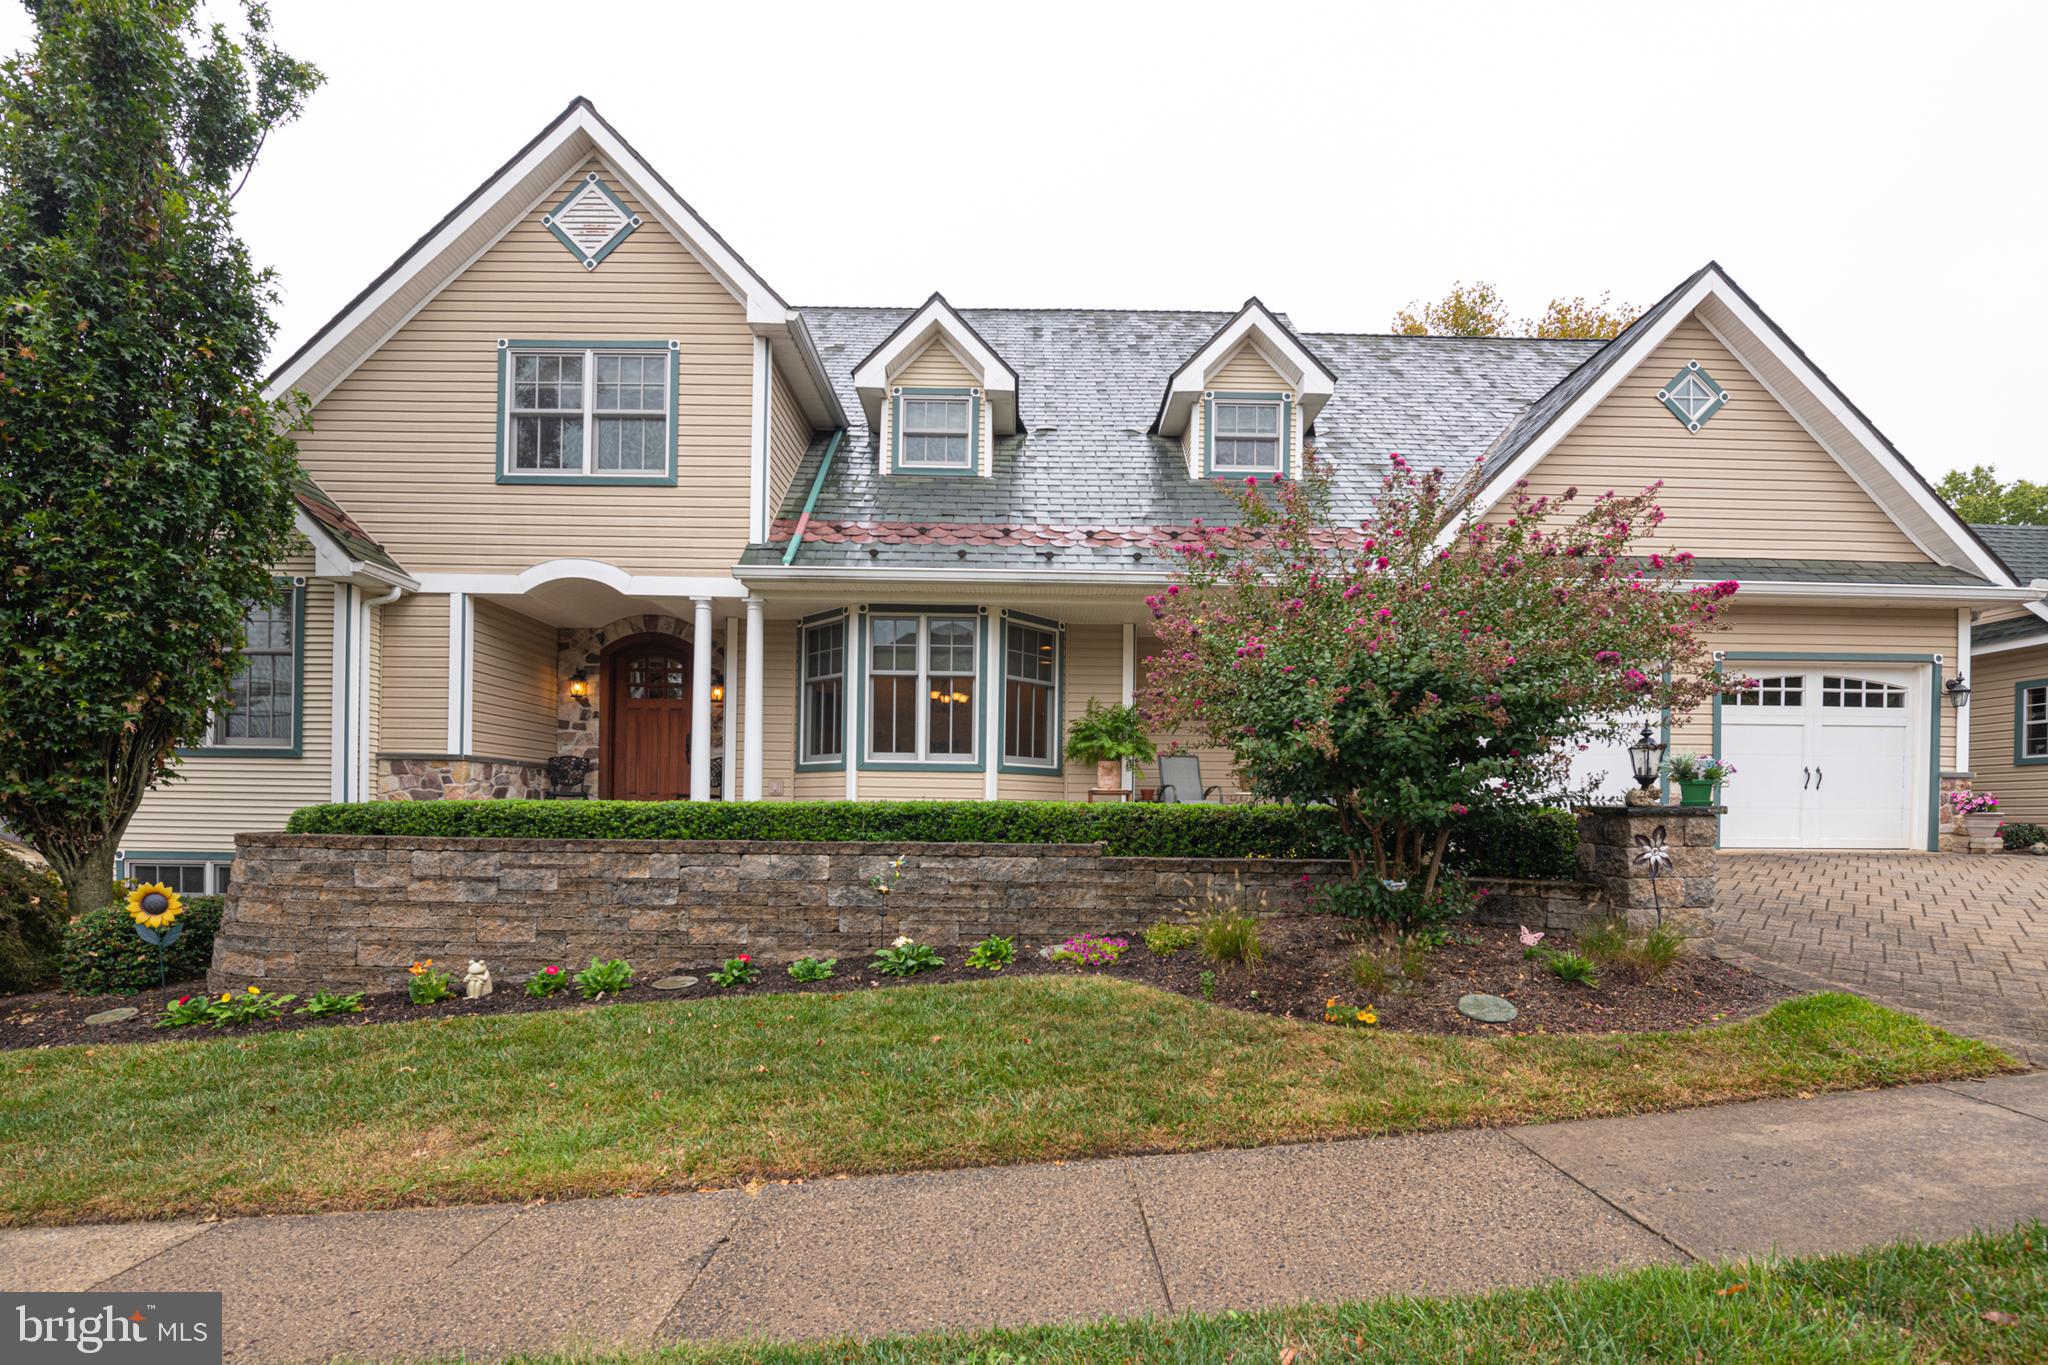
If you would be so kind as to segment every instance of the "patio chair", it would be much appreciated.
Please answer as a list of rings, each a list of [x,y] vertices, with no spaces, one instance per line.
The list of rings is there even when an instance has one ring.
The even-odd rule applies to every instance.
[[[1159,758],[1160,784],[1158,800],[1163,803],[1210,803],[1219,799],[1222,788],[1216,785],[1203,786],[1199,758],[1194,755],[1174,755]],[[1185,795],[1191,792],[1200,794],[1196,796]]]

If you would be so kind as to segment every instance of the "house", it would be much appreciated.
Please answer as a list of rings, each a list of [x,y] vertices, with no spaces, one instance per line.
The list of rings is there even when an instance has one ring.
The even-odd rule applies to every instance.
[[[1985,610],[1973,628],[1972,649],[1976,667],[1970,681],[1974,722],[1970,731],[1969,764],[1975,789],[1999,797],[1999,811],[2006,819],[2048,825],[2048,605],[2032,602]],[[2048,577],[2048,526],[1979,525],[1973,529],[2021,578]]]
[[[1307,334],[1255,297],[1233,312],[958,308],[937,292],[917,307],[795,307],[778,294],[585,100],[575,101],[278,368],[271,382],[314,403],[301,448],[301,552],[278,568],[287,598],[253,613],[236,703],[128,828],[122,866],[195,890],[220,888],[236,831],[278,829],[295,807],[318,801],[538,796],[556,754],[591,760],[590,793],[626,799],[1086,798],[1094,768],[1060,761],[1064,724],[1091,700],[1131,698],[1152,645],[1142,596],[1165,580],[1161,548],[1194,518],[1229,514],[1217,479],[1294,475],[1311,446],[1335,468],[1340,511],[1361,514],[1395,450],[1414,463],[1484,468],[1478,505],[1492,514],[1513,486],[1638,487],[1661,477],[1673,542],[1698,554],[1702,576],[1742,580],[1723,666],[1762,679],[1748,698],[1666,725],[1673,747],[1726,752],[1742,770],[1722,836],[1728,846],[1923,848],[1937,841],[1937,790],[1960,771],[1970,716],[1943,703],[1947,684],[1969,669],[1973,620],[2041,597],[1939,501],[1898,452],[1716,264],[1696,270],[1615,341]],[[1203,780],[1233,788],[1227,754],[1208,751]]]

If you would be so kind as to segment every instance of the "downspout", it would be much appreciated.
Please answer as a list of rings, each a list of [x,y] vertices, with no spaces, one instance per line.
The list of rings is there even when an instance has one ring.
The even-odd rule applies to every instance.
[[[835,454],[845,434],[845,427],[834,431],[823,454],[819,470],[810,489],[790,542],[782,561],[783,566],[791,564],[799,552],[808,523],[829,471]]]
[[[389,593],[379,598],[367,600],[363,605],[367,608],[377,608],[394,603],[404,595],[405,589],[401,586],[393,588]]]

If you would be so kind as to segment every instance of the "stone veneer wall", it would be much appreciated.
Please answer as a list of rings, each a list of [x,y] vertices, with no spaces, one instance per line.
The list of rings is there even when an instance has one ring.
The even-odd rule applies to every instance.
[[[1033,946],[1081,932],[1133,932],[1213,893],[1274,910],[1301,908],[1310,880],[1345,875],[1339,861],[1110,858],[1096,845],[814,843],[810,842],[457,839],[243,833],[208,984],[220,987],[257,983],[280,989],[394,988],[410,961],[430,956],[459,970],[468,958],[482,958],[501,979],[518,978],[544,965],[623,956],[645,981],[678,969],[701,970],[744,951],[774,966],[807,954],[854,959],[906,934],[946,951],[1000,932]],[[899,852],[908,858],[886,895],[871,888]]]
[[[377,800],[403,801],[454,799],[542,799],[548,784],[544,763],[524,760],[430,756],[406,757],[379,756],[377,763]]]
[[[1650,922],[1659,903],[1667,913],[1681,909],[1703,915],[1714,907],[1718,817],[1725,807],[1638,806],[1587,807],[1578,812],[1580,882],[1598,889],[1611,909],[1638,924]],[[1653,888],[1647,863],[1638,859],[1645,849],[1637,839],[1660,840],[1670,859]]]

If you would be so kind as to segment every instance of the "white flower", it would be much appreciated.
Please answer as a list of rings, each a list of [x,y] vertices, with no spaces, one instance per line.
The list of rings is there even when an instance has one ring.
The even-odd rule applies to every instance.
[[[895,939],[892,946],[898,949],[901,949],[911,945],[913,941],[909,936],[903,935]]]

